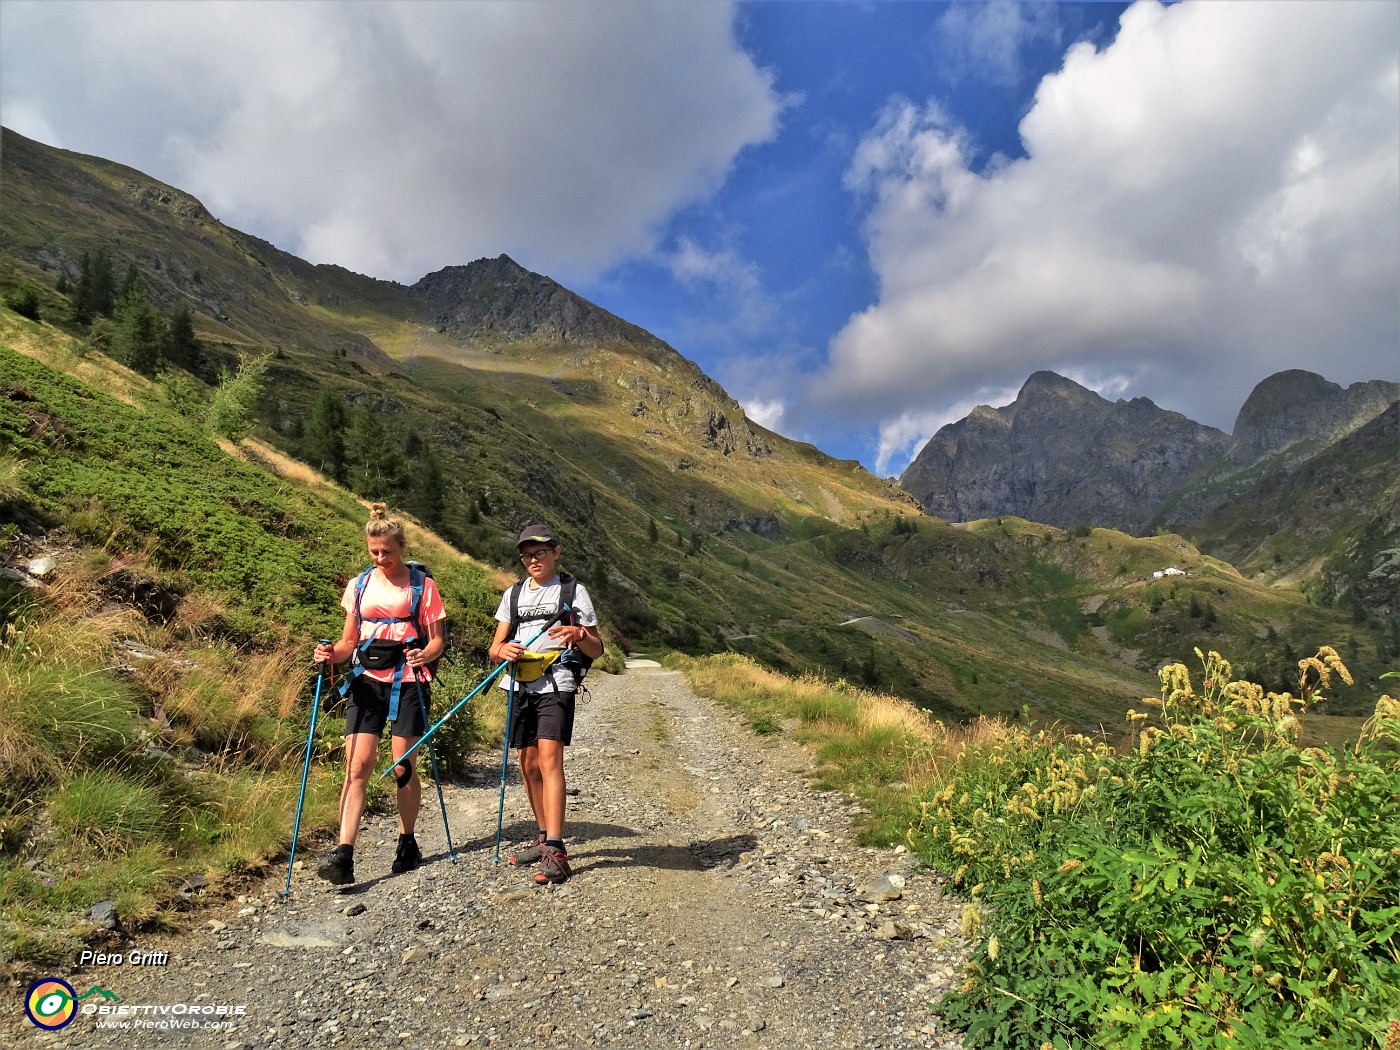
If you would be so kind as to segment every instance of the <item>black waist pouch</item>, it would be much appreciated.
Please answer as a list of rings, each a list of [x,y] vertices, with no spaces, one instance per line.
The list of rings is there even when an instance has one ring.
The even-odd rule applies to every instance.
[[[357,648],[356,652],[358,661],[364,668],[372,670],[382,670],[394,668],[403,660],[403,655],[407,647],[405,643],[375,639],[367,645]]]

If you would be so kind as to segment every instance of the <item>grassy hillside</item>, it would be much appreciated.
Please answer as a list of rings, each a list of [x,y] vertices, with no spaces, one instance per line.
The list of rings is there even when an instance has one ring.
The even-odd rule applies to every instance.
[[[252,354],[268,355],[255,435],[282,452],[318,463],[309,422],[328,398],[354,419],[357,409],[383,430],[381,451],[342,468],[358,495],[407,506],[460,550],[513,573],[511,540],[523,520],[546,516],[565,536],[567,562],[585,579],[620,643],[701,653],[733,648],[780,670],[818,673],[892,691],[948,718],[1019,710],[1089,728],[1120,715],[1123,687],[1139,693],[1160,661],[1188,654],[1202,625],[1237,652],[1257,651],[1260,663],[1340,637],[1343,618],[1308,609],[1297,595],[1252,586],[1221,566],[1218,581],[1195,574],[1171,588],[1149,587],[1150,571],[1182,558],[1207,561],[1174,538],[1137,541],[1101,530],[1085,537],[1010,522],[959,529],[922,515],[905,494],[853,464],[763,430],[686,358],[643,333],[597,344],[536,337],[510,341],[488,332],[437,330],[410,289],[299,260],[217,223],[190,197],[119,165],[65,153],[7,134],[3,161],[9,201],[0,223],[0,290],[22,273],[38,287],[46,321],[32,336],[93,346],[93,332],[67,322],[58,279],[72,276],[84,251],[111,251],[120,271],[134,263],[161,309],[190,305],[203,352],[192,376],[163,383],[167,405],[198,413],[214,394],[219,371]],[[1349,657],[1364,671],[1380,667],[1384,646],[1362,627]],[[59,367],[81,371],[84,361],[54,359]]]
[[[104,360],[79,359],[66,337],[2,313],[0,334],[0,556],[20,569],[41,555],[55,561],[42,589],[24,586],[17,572],[0,580],[0,961],[60,958],[99,927],[88,910],[105,899],[127,927],[155,922],[182,905],[185,879],[218,881],[264,867],[287,848],[313,692],[308,655],[312,638],[339,633],[339,588],[363,563],[363,504],[300,468],[281,478],[266,469],[278,456],[220,444],[164,404],[158,387]],[[421,530],[414,530],[412,551],[431,565],[452,613],[453,642],[461,662],[444,683],[450,693],[479,674],[500,579]],[[334,822],[343,724],[327,702],[304,827],[312,831]],[[466,716],[441,741],[448,767],[487,730]],[[89,378],[85,383],[12,348],[17,345],[70,364]]]

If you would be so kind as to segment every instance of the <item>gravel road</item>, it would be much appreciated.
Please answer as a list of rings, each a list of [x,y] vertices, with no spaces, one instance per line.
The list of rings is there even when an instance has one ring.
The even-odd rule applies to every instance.
[[[570,784],[568,843],[574,878],[556,887],[535,887],[525,871],[493,861],[500,760],[484,754],[465,782],[445,788],[457,860],[450,861],[432,787],[426,789],[418,836],[428,860],[417,872],[389,875],[396,831],[393,815],[368,817],[357,848],[357,886],[339,891],[316,879],[310,864],[294,873],[291,897],[282,900],[283,869],[247,895],[194,913],[191,929],[168,936],[141,935],[120,948],[122,965],[74,967],[62,975],[80,996],[97,987],[120,996],[129,1028],[98,1028],[102,1015],[79,1012],[63,1030],[44,1033],[23,1016],[24,985],[11,988],[15,1008],[0,1018],[0,1044],[21,1047],[423,1047],[517,1045],[722,1048],[961,1047],[928,1008],[959,977],[962,904],[941,895],[941,880],[900,851],[864,849],[853,842],[847,801],[805,786],[811,756],[782,735],[758,738],[733,715],[693,693],[680,673],[636,665],[623,677],[594,673],[565,762]],[[534,832],[511,761],[502,853]],[[80,1009],[104,1002],[99,991],[81,1000]]]

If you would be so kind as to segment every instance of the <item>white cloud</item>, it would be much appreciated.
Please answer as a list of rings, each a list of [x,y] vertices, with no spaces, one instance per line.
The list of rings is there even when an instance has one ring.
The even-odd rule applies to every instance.
[[[1060,37],[1053,4],[1044,2],[1019,3],[1014,0],[988,0],[988,2],[950,4],[935,28],[936,54],[944,73],[953,79],[979,79],[1006,86],[1015,86],[1023,78],[1022,57],[1026,46],[1037,39],[1055,41]]]
[[[837,412],[854,426],[882,422],[882,461],[942,405],[968,398],[976,387],[1048,368],[1072,374],[1131,377],[1131,390],[1160,402],[1168,378],[1181,394],[1171,407],[1225,428],[1255,382],[1284,367],[1312,368],[1337,381],[1397,376],[1397,293],[1400,289],[1400,88],[1400,6],[1380,3],[1184,3],[1165,8],[1149,0],[1126,10],[1116,40],[1102,51],[1081,43],[1067,53],[1062,71],[1044,78],[1020,129],[1027,156],[973,170],[973,144],[938,106],[895,99],[853,155],[847,183],[869,206],[866,239],[880,287],[878,302],[852,318],[830,345],[828,366],[790,418]]]
[[[744,403],[742,407],[746,416],[751,420],[768,429],[777,432],[781,424],[786,408],[785,404],[779,399],[757,400]]]
[[[673,251],[658,254],[661,265],[681,284],[693,290],[702,289],[712,294],[716,300],[706,319],[691,319],[685,322],[685,329],[693,336],[725,341],[734,336],[751,336],[764,332],[773,322],[776,314],[775,303],[766,290],[758,266],[729,244],[712,250],[704,248],[689,236],[682,236]]]
[[[227,223],[260,234],[304,257],[409,281],[443,265],[507,251],[528,266],[567,280],[589,279],[623,258],[650,253],[659,227],[674,210],[711,194],[725,178],[739,150],[772,137],[784,102],[734,38],[731,4],[399,3],[28,3],[6,0],[0,47],[0,116],[14,129],[59,145],[120,160],[189,190]]]

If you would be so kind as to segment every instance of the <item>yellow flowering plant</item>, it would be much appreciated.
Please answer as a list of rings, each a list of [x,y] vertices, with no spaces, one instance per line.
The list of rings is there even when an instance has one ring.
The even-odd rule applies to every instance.
[[[1197,683],[1181,663],[1161,670],[1162,694],[1129,713],[1126,745],[1117,749],[1083,738],[1016,730],[982,749],[966,749],[923,803],[909,842],[928,862],[954,870],[964,891],[979,884],[980,940],[964,985],[937,1006],[949,1022],[967,1029],[969,1045],[1001,1047],[1380,1047],[1400,1004],[1400,703],[1383,695],[1353,748],[1300,747],[1298,715],[1349,673],[1333,649],[1326,647],[1298,663],[1297,692],[1276,694],[1234,677],[1230,663],[1217,653],[1197,653],[1203,671]]]

